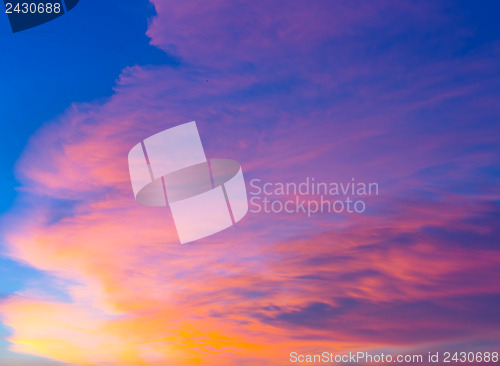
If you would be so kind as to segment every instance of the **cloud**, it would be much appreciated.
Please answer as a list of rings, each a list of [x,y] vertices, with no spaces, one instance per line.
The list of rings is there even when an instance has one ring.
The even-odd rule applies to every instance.
[[[22,184],[20,201],[4,222],[3,231],[12,257],[62,279],[68,301],[56,300],[29,289],[0,303],[1,320],[15,331],[10,339],[15,351],[39,355],[78,365],[274,365],[287,359],[291,350],[327,349],[332,351],[397,346],[411,348],[430,340],[452,342],[458,337],[475,341],[482,337],[496,338],[497,319],[485,320],[498,303],[498,283],[484,280],[498,277],[498,177],[494,168],[499,156],[495,102],[489,95],[498,83],[498,72],[489,52],[477,52],[455,58],[450,54],[458,36],[446,27],[456,21],[437,5],[394,2],[355,3],[253,2],[215,1],[209,5],[153,1],[158,13],[148,31],[152,44],[177,55],[183,61],[175,68],[164,66],[134,66],[122,71],[113,96],[103,102],[76,104],[33,136],[18,164],[18,175]],[[250,214],[236,226],[191,245],[179,246],[169,209],[138,206],[133,198],[128,174],[127,153],[139,141],[165,128],[196,119],[208,157],[229,157],[241,162],[247,181],[254,178],[275,182],[303,181],[305,176],[324,181],[378,181],[382,193],[371,200],[366,215],[322,215]],[[450,41],[441,54],[430,52],[440,41]]]

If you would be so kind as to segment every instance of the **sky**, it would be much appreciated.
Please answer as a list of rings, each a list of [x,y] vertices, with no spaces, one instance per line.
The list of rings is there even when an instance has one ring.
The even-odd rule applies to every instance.
[[[7,366],[92,365],[288,365],[290,353],[365,351],[426,354],[430,351],[495,351],[500,343],[500,267],[500,122],[500,47],[499,6],[497,2],[435,1],[228,1],[196,2],[83,0],[68,14],[34,29],[12,34],[6,17],[0,17],[1,66],[4,71],[0,85],[0,119],[3,129],[0,212],[0,357]],[[299,184],[308,178],[323,182],[377,182],[380,194],[366,198],[365,213],[249,213],[232,228],[192,243],[180,245],[169,208],[140,206],[133,198],[126,155],[136,143],[162,130],[195,120],[208,157],[233,159],[240,162],[251,197],[250,181]]]

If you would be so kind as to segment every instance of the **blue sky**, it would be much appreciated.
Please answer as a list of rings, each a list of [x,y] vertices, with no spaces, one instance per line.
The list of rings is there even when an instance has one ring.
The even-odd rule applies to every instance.
[[[15,34],[11,33],[7,16],[0,16],[0,32],[2,51],[0,66],[3,71],[0,93],[0,120],[4,128],[3,143],[1,147],[0,162],[2,167],[0,183],[3,194],[0,198],[0,212],[9,207],[15,196],[15,186],[14,165],[30,136],[39,127],[62,113],[71,103],[92,101],[110,96],[115,81],[124,67],[139,64],[176,64],[177,60],[168,58],[166,53],[154,47],[149,46],[149,39],[146,35],[147,22],[154,14],[154,8],[148,1],[142,0],[130,2],[114,2],[91,0],[82,0],[78,6],[77,10],[46,24]]]

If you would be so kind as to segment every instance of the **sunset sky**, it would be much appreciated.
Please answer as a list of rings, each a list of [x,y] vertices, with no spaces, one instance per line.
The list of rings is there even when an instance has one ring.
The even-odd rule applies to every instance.
[[[0,120],[2,127],[0,197],[0,366],[163,366],[167,365],[252,366],[289,365],[289,353],[344,352],[427,353],[431,351],[500,351],[500,12],[498,1],[252,1],[82,0],[72,12],[39,27],[12,35],[6,16],[0,16],[1,57]],[[158,132],[189,121],[196,121],[207,157],[234,159],[240,163],[250,193],[249,181],[298,183],[310,178],[323,182],[377,182],[380,194],[367,197],[365,213],[249,213],[232,228],[188,244],[180,245],[169,208],[140,206],[133,197],[126,155],[135,144]]]

